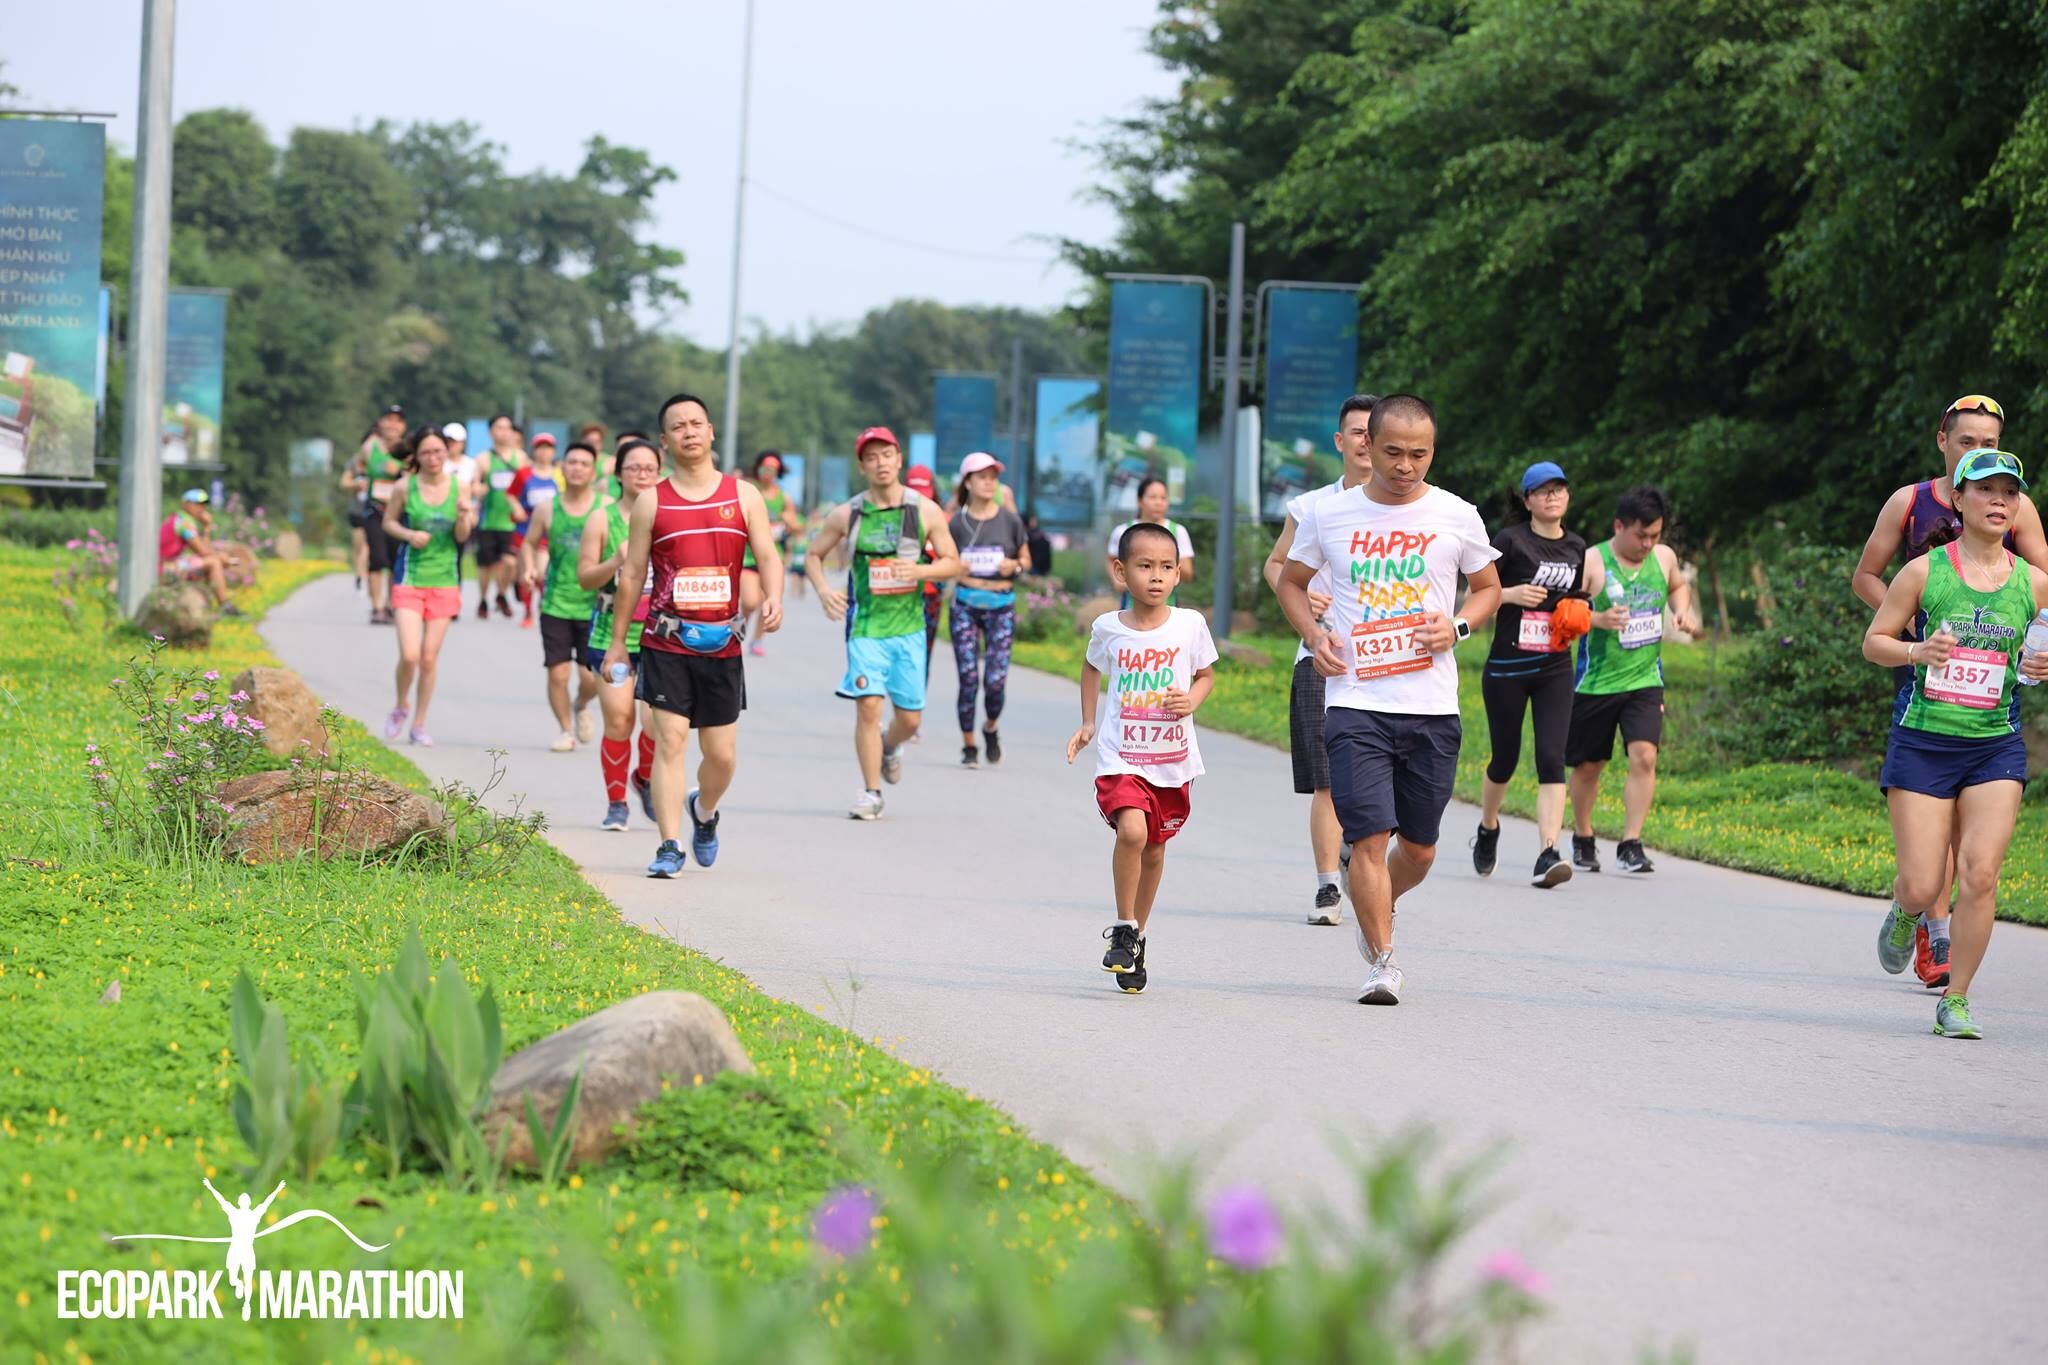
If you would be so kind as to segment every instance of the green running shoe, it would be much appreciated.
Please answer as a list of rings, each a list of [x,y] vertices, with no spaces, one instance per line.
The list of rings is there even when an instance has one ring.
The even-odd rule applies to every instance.
[[[1887,915],[1881,926],[1878,942],[1878,956],[1880,964],[1886,973],[1900,974],[1912,959],[1918,917],[1907,914],[1897,901],[1893,900]]]
[[[1981,1039],[1982,1033],[1973,1020],[1967,998],[1960,995],[1944,995],[1938,1002],[1934,1032],[1941,1036],[1960,1039]]]

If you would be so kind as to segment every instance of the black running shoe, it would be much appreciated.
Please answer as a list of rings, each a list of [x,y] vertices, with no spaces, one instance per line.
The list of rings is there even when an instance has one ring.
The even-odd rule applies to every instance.
[[[1128,973],[1136,969],[1140,939],[1135,923],[1121,920],[1103,931],[1102,937],[1110,940],[1111,945],[1102,959],[1102,970],[1120,974]]]
[[[1572,837],[1572,865],[1579,870],[1595,873],[1602,871],[1597,849],[1597,842],[1595,836],[1579,836],[1575,834]]]
[[[1655,871],[1654,865],[1647,857],[1640,840],[1623,840],[1618,844],[1616,852],[1617,862],[1622,871],[1633,873],[1647,873]]]
[[[1497,864],[1497,846],[1501,831],[1498,825],[1489,830],[1483,824],[1477,828],[1474,838],[1470,842],[1475,872],[1482,877],[1491,876]]]
[[[972,744],[964,744],[961,750],[961,764],[963,768],[974,769],[979,767],[979,759],[977,747]]]
[[[1002,750],[998,730],[985,728],[982,732],[988,763],[992,766],[999,765],[1002,758]]]
[[[1536,862],[1532,874],[1532,884],[1540,888],[1549,889],[1569,880],[1573,874],[1571,866],[1564,861],[1553,846],[1543,850]]]
[[[1336,925],[1342,921],[1339,907],[1341,896],[1340,888],[1334,883],[1319,886],[1315,896],[1314,907],[1308,914],[1307,923],[1320,926]]]
[[[1116,975],[1116,984],[1123,993],[1136,994],[1145,991],[1148,979],[1145,960],[1146,940],[1141,937],[1138,941],[1135,967],[1129,972]]]

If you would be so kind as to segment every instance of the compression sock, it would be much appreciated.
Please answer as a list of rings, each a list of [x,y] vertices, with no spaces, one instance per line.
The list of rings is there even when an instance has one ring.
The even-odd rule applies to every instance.
[[[651,776],[651,768],[655,755],[655,738],[651,733],[643,728],[638,735],[637,753],[633,773],[636,780],[647,781]]]
[[[604,738],[600,746],[600,760],[608,803],[622,803],[626,800],[628,775],[627,770],[630,753],[629,741]]]

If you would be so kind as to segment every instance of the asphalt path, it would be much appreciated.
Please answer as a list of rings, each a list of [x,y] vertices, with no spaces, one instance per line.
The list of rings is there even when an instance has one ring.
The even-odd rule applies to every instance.
[[[926,733],[874,824],[846,818],[857,787],[850,705],[831,694],[842,669],[839,631],[807,597],[749,670],[739,776],[725,803],[719,864],[664,883],[643,877],[656,840],[635,809],[630,833],[605,833],[596,747],[553,755],[537,632],[466,618],[449,633],[431,725],[439,746],[408,753],[431,776],[479,783],[502,747],[513,791],[550,815],[553,839],[634,922],[738,968],[772,995],[806,1006],[999,1105],[1114,1185],[1138,1193],[1161,1157],[1200,1152],[1216,1182],[1256,1181],[1286,1201],[1357,1202],[1344,1149],[1427,1123],[1447,1161],[1502,1145],[1493,1191],[1504,1201],[1467,1248],[1470,1257],[1511,1246],[1548,1277],[1553,1312],[1529,1341],[1531,1360],[1615,1361],[1689,1342],[1702,1362],[2048,1361],[2048,932],[2000,924],[1974,994],[1983,1042],[1934,1038],[1931,995],[1878,969],[1873,945],[1883,903],[1657,855],[1649,877],[1606,872],[1542,893],[1520,875],[1536,854],[1533,826],[1507,820],[1499,873],[1479,880],[1464,849],[1476,812],[1453,807],[1435,875],[1401,905],[1396,939],[1408,986],[1398,1009],[1355,1004],[1364,969],[1349,928],[1309,928],[1305,800],[1293,795],[1285,753],[1208,731],[1188,829],[1173,841],[1150,935],[1148,993],[1123,997],[1097,966],[1110,920],[1109,835],[1092,803],[1091,768],[1062,761],[1078,713],[1073,681],[1013,670],[1001,767],[959,768],[951,654],[939,646]],[[364,600],[338,575],[309,584],[263,624],[272,648],[328,702],[380,732],[392,695],[393,631],[365,624]]]

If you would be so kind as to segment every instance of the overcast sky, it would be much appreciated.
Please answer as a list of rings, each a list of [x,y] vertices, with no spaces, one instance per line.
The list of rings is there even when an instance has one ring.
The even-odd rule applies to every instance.
[[[1028,7],[964,0],[757,0],[743,312],[777,329],[850,320],[899,296],[1047,308],[1070,300],[1080,282],[1037,237],[1108,238],[1113,217],[1084,198],[1097,173],[1090,156],[1067,145],[1173,86],[1141,48],[1156,0],[1040,0]],[[686,252],[681,278],[692,299],[676,326],[697,341],[723,346],[728,324],[744,5],[741,0],[359,0],[346,6],[251,0],[186,0],[179,4],[175,112],[232,105],[251,109],[279,145],[293,126],[362,127],[378,119],[473,122],[504,149],[509,168],[572,172],[591,133],[647,150],[680,176],[659,195],[654,237]],[[31,107],[112,112],[111,141],[134,148],[141,0],[64,0],[0,35],[0,59]]]

